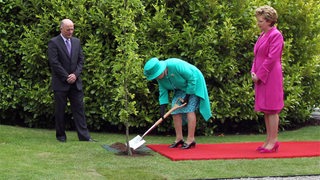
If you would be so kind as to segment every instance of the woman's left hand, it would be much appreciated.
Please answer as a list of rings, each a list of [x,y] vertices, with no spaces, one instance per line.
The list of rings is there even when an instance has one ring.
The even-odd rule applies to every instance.
[[[183,100],[183,104],[184,103],[188,104],[189,100],[190,94],[186,94]]]

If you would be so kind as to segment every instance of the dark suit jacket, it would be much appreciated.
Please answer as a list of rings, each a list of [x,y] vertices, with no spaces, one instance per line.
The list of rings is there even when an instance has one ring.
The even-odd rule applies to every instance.
[[[69,55],[64,41],[60,34],[50,40],[48,44],[48,53],[49,63],[51,68],[52,74],[52,89],[55,91],[68,91],[71,85],[67,81],[68,75],[74,73],[77,78],[75,84],[78,90],[82,90],[82,82],[80,76],[82,69],[84,61],[84,57],[79,38],[71,37],[71,44],[72,47],[71,52],[71,58]]]

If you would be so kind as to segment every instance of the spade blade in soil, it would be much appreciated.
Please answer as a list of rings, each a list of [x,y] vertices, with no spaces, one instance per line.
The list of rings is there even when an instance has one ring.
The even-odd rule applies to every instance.
[[[129,141],[129,145],[131,149],[132,148],[135,150],[136,149],[145,143],[147,141],[143,140],[143,138],[142,137],[138,135],[137,137],[136,135],[136,137]]]

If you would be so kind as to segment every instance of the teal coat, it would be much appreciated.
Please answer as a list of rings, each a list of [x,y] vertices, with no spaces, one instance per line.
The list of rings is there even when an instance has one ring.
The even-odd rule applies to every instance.
[[[169,104],[169,90],[179,89],[186,92],[186,94],[193,94],[200,97],[200,105],[199,107],[200,113],[206,121],[212,116],[211,110],[206,83],[204,77],[199,69],[193,65],[185,61],[175,58],[170,58],[165,61],[168,72],[166,77],[157,80],[159,85],[159,98],[160,104]]]

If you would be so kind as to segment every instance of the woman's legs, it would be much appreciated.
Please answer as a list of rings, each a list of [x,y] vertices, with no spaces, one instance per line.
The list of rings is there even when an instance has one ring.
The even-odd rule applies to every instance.
[[[176,136],[176,142],[183,140],[183,134],[182,127],[184,120],[188,120],[188,135],[186,143],[189,144],[193,142],[195,138],[194,137],[196,126],[196,115],[195,111],[198,109],[200,101],[200,97],[197,97],[197,96],[193,94],[189,96],[189,101],[187,105],[179,109],[175,110],[172,114]],[[172,107],[173,107],[178,99],[179,98],[183,97],[187,94],[183,91],[179,90],[176,90],[172,102]]]
[[[268,124],[269,130],[269,132],[267,134],[267,138],[268,140],[266,145],[265,148],[270,150],[271,149],[273,148],[275,144],[278,140],[278,133],[279,119],[279,115],[277,114],[265,114],[267,122],[266,125]]]
[[[183,140],[182,125],[182,115],[180,114],[171,115],[173,116],[174,125],[176,136],[175,142],[180,142],[178,141]]]
[[[194,134],[195,136],[196,122],[196,116],[195,112],[189,112],[191,113],[187,113],[188,125],[188,135],[186,143],[188,144],[192,143],[195,139]],[[174,116],[173,114],[174,125],[176,136],[175,142],[177,142],[183,139],[182,126],[182,114],[175,114]]]
[[[270,125],[268,117],[268,114],[264,114],[264,117],[266,129],[266,139],[262,147],[265,148],[269,142],[270,138]]]
[[[189,112],[188,114],[187,112],[188,126],[188,135],[186,143],[188,144],[192,143],[195,139],[194,134],[195,136],[196,122],[196,116],[195,112]]]

